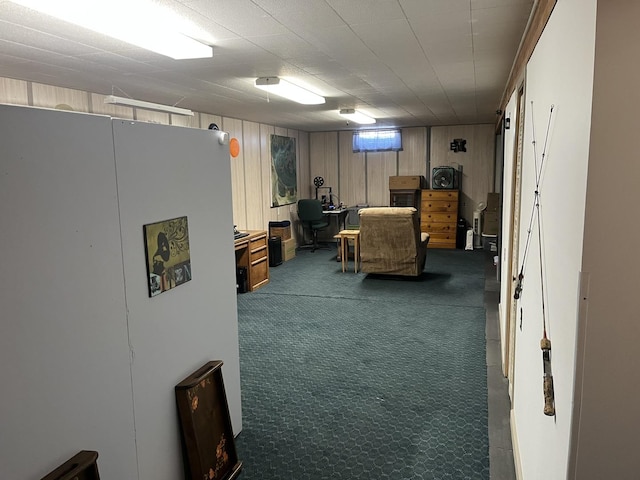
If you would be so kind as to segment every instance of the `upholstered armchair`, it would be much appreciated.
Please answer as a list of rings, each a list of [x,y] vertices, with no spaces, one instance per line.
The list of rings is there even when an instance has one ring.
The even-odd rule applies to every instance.
[[[422,272],[425,265],[427,245],[429,240],[429,234],[420,232],[420,224],[417,210],[412,207],[374,207],[359,210],[360,226],[360,255],[362,272],[411,276],[419,276]]]

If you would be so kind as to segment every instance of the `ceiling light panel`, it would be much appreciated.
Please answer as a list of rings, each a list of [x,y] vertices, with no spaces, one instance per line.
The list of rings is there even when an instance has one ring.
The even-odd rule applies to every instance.
[[[123,0],[97,1],[75,0],[11,0],[12,2],[65,21],[175,59],[200,58],[209,58],[213,56],[212,47],[197,41],[185,34],[193,35],[195,27],[169,10],[147,0]]]
[[[150,110],[164,112],[181,115],[190,116],[194,115],[191,110],[167,105],[143,101],[124,97],[120,97],[112,95],[107,95],[104,100],[104,104],[113,104],[117,105],[128,106]]]
[[[359,124],[372,124],[376,123],[376,119],[362,113],[354,109],[341,109],[339,113],[343,117],[349,120]]]
[[[261,77],[255,80],[255,87],[270,93],[306,105],[325,104],[325,98],[312,92],[278,77]]]

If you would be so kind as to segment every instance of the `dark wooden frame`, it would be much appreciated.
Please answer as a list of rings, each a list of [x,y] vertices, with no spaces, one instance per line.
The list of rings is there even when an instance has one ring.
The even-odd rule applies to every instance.
[[[99,480],[98,468],[96,463],[98,455],[97,451],[84,451],[84,449],[41,479],[42,480]]]
[[[222,375],[222,361],[210,361],[176,385],[175,390],[180,427],[185,473],[185,479],[200,480],[204,478],[212,480],[230,480],[238,478],[243,464],[238,460]]]

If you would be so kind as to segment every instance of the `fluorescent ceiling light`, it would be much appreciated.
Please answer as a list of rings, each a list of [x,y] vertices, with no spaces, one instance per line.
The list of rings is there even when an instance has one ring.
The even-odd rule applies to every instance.
[[[376,119],[368,116],[354,109],[341,109],[339,113],[342,116],[353,122],[361,124],[371,124],[376,123]]]
[[[265,91],[299,103],[308,105],[325,103],[325,98],[280,78],[276,77],[259,77],[255,82],[256,87]]]
[[[209,58],[213,56],[212,47],[195,40],[195,27],[169,10],[147,0],[112,0],[108,1],[68,0],[11,0],[15,3],[40,12],[157,53],[176,59],[199,58]]]
[[[105,97],[104,104],[111,104],[128,106],[157,111],[181,115],[190,116],[194,115],[191,110],[172,106],[137,100],[129,98],[110,95]]]

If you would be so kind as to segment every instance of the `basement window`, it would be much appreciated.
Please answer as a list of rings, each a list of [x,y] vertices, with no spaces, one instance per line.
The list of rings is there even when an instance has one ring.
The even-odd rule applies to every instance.
[[[393,151],[402,151],[402,139],[401,130],[395,129],[393,130],[369,130],[357,131],[353,133],[353,152],[370,152]]]

